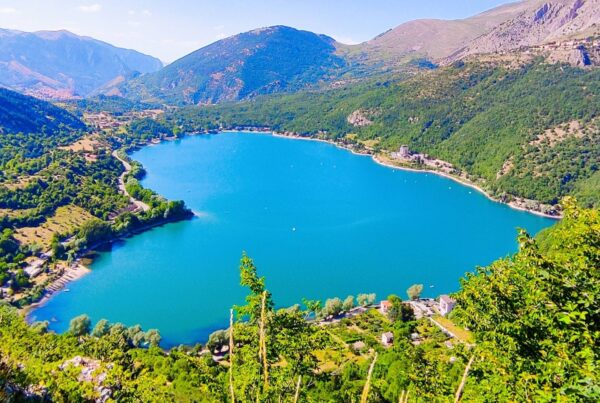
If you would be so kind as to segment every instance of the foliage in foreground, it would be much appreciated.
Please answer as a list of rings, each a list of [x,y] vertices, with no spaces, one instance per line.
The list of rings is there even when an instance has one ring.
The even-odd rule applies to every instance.
[[[396,402],[406,390],[412,402],[448,401],[453,399],[469,359],[473,357],[462,397],[463,401],[598,401],[600,394],[598,363],[600,351],[600,216],[598,210],[582,210],[566,199],[564,220],[535,240],[523,233],[519,235],[520,251],[512,257],[500,260],[467,276],[456,296],[459,304],[451,319],[466,325],[474,332],[476,346],[450,340],[426,320],[413,321],[410,315],[398,314],[386,317],[374,310],[324,326],[317,326],[305,320],[306,313],[296,308],[276,310],[270,295],[251,260],[244,256],[240,267],[242,284],[250,290],[246,305],[236,308],[235,324],[210,347],[224,359],[217,364],[208,350],[180,347],[166,352],[156,347],[136,348],[125,331],[107,331],[103,322],[89,335],[90,324],[82,317],[73,322],[72,332],[61,335],[44,332],[43,326],[28,326],[11,307],[0,306],[0,390],[4,398],[29,389],[34,399],[47,393],[56,401],[94,398],[107,389],[114,400],[125,401],[230,401],[232,388],[236,401],[293,401],[299,383],[299,401],[359,401],[369,368],[377,352],[369,387],[369,401]],[[63,364],[77,355],[99,363],[95,373],[107,375],[101,383],[80,381],[80,368]],[[394,346],[385,349],[380,343],[380,334],[388,331],[395,333]],[[414,344],[413,334],[419,334],[420,344]],[[318,305],[308,300],[307,311]],[[137,328],[132,334],[142,336]]]
[[[520,252],[513,257],[500,260],[467,276],[462,285],[462,290],[457,294],[459,309],[456,314],[466,326],[475,332],[480,358],[476,367],[477,375],[498,398],[522,401],[552,401],[558,398],[585,401],[598,401],[600,394],[600,218],[598,210],[578,210],[571,200],[565,200],[566,218],[549,231],[541,235],[538,243],[523,232],[519,235]]]

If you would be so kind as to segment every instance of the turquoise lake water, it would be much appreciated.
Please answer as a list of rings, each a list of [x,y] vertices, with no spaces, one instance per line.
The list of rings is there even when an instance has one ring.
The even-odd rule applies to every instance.
[[[166,346],[206,340],[209,333],[227,325],[229,307],[243,301],[246,291],[239,286],[238,264],[243,250],[253,258],[278,306],[290,306],[305,297],[315,299],[375,292],[381,299],[393,292],[405,298],[405,291],[412,283],[424,283],[427,297],[458,290],[460,278],[468,271],[516,251],[516,227],[522,227],[533,233],[552,224],[552,220],[525,213],[491,201],[474,190],[437,175],[391,169],[377,164],[369,157],[355,155],[325,143],[243,133],[191,136],[182,140],[143,148],[131,157],[143,163],[148,173],[142,184],[171,199],[183,199],[200,216],[191,220],[162,226],[116,244],[93,262],[91,274],[69,285],[69,292],[61,292],[32,314],[31,319],[51,321],[51,329],[64,331],[72,317],[86,312],[94,322],[102,318],[128,325],[140,324],[145,328],[159,328]]]

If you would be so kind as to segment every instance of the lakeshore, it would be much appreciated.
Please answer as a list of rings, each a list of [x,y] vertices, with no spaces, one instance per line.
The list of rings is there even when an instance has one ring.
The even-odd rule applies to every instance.
[[[524,227],[533,234],[550,224],[549,220],[504,208],[461,186],[450,186],[446,178],[384,167],[366,158],[360,158],[323,142],[293,142],[273,136],[252,136],[242,133],[227,135],[201,135],[138,149],[130,157],[143,165],[147,174],[140,184],[170,199],[184,199],[190,208],[205,213],[198,217],[146,231],[97,254],[91,266],[92,273],[69,286],[70,292],[57,294],[43,307],[34,312],[35,320],[57,319],[50,327],[58,333],[66,329],[70,318],[85,313],[94,321],[104,318],[114,322],[160,329],[166,345],[189,344],[204,340],[213,331],[223,327],[223,320],[231,305],[241,303],[245,294],[239,284],[239,257],[244,249],[260,265],[279,304],[287,306],[305,298],[320,299],[372,291],[381,297],[415,283],[423,283],[428,297],[456,290],[458,279],[478,265],[484,265],[496,258],[516,250],[514,227]],[[467,245],[464,241],[473,231],[481,234]],[[442,202],[453,214],[437,207]],[[467,247],[477,253],[463,253]]]
[[[125,231],[120,232],[108,239],[92,244],[81,250],[75,256],[76,260],[74,264],[65,266],[66,262],[56,262],[54,270],[59,270],[59,276],[51,276],[51,280],[44,285],[42,299],[27,305],[22,308],[22,312],[27,316],[30,312],[42,306],[46,303],[58,292],[66,288],[69,283],[76,281],[80,279],[91,272],[90,268],[82,263],[84,260],[93,263],[93,259],[89,258],[94,254],[95,249],[118,242],[153,228],[184,219],[200,216],[190,210],[188,214],[182,217],[177,216],[173,217],[166,217],[158,220],[154,220],[141,226],[135,227]],[[126,160],[120,157],[117,150],[113,150],[112,156],[122,163],[124,168],[123,172],[119,177],[118,190],[130,199],[131,205],[136,207],[130,212],[135,213],[144,213],[150,211],[151,207],[143,201],[135,199],[126,189],[124,177],[131,172],[132,168],[131,164]]]
[[[550,214],[525,206],[526,203],[539,203],[534,200],[528,200],[523,198],[515,197],[511,201],[505,202],[493,196],[480,186],[467,178],[440,171],[435,169],[412,166],[409,164],[402,164],[397,160],[392,159],[387,153],[377,153],[372,150],[365,148],[359,151],[345,143],[317,137],[313,135],[303,136],[297,133],[289,132],[278,132],[263,128],[254,130],[251,128],[246,127],[239,130],[228,129],[219,131],[223,133],[234,132],[246,132],[252,134],[261,134],[297,140],[314,141],[331,144],[359,156],[370,156],[376,163],[390,168],[415,172],[430,173],[450,179],[464,186],[470,187],[495,202],[506,205],[514,209],[527,212],[539,216],[558,220],[563,218],[562,213]],[[544,205],[540,203],[540,206],[551,207]]]
[[[38,301],[26,306],[22,310],[25,316],[34,310],[42,306],[50,300],[55,294],[66,290],[66,286],[70,283],[78,280],[89,274],[91,271],[89,267],[78,261],[64,270],[63,274],[46,286],[44,296]]]
[[[245,128],[241,130],[224,130],[209,134],[228,133],[243,133],[269,135],[282,138],[318,142],[330,144],[359,156],[368,156],[378,164],[393,169],[423,173],[430,173],[441,176],[473,189],[482,194],[492,201],[507,205],[511,208],[551,219],[560,219],[562,216],[550,215],[523,207],[514,202],[505,203],[493,197],[478,185],[463,178],[433,169],[418,168],[399,164],[384,153],[376,153],[371,150],[358,150],[344,143],[312,136],[302,136],[296,133],[282,133],[269,130],[265,128],[259,129]],[[78,280],[90,271],[89,267],[84,266],[79,263],[71,276],[62,276],[53,281],[45,288],[46,292],[41,300],[24,308],[27,313],[44,304],[59,290],[64,288],[67,283]],[[80,253],[80,257],[88,255],[96,248],[104,244],[111,244],[151,229],[177,220],[166,219],[140,227],[119,235],[114,238],[88,248]],[[130,198],[138,211],[147,211],[151,208],[145,203],[135,199],[126,192],[124,180],[125,175],[131,171],[131,165],[125,160],[119,156],[116,149],[111,154],[122,163],[125,170],[119,178],[119,190]],[[145,146],[155,146],[160,143],[155,140],[151,140]],[[204,214],[193,212],[194,217],[202,217]],[[191,135],[205,135],[210,133],[196,133]],[[174,140],[169,138],[160,141],[170,141]]]

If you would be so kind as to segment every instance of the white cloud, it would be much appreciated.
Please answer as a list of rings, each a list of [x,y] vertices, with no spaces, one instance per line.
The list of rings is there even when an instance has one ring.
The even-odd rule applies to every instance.
[[[101,11],[102,7],[100,4],[96,3],[95,4],[85,5],[80,6],[78,7],[80,11],[87,13],[95,13]]]
[[[220,40],[224,39],[228,37],[228,35],[224,33],[218,33],[215,37],[216,40]]]
[[[152,16],[152,12],[150,10],[146,9],[140,10],[142,11],[137,11],[133,9],[129,9],[127,13],[131,16],[141,15],[145,17],[149,17]]]
[[[0,8],[0,14],[13,14],[17,12],[18,11],[14,8],[10,7],[6,7],[4,8]]]

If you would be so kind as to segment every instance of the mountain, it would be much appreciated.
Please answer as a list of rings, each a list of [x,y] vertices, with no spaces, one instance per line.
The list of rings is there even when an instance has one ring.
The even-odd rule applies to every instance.
[[[528,2],[518,2],[504,5],[466,19],[456,20],[423,19],[407,22],[378,36],[371,40],[358,45],[344,47],[346,55],[359,61],[370,63],[393,62],[402,63],[415,58],[423,58],[434,60],[446,57],[496,26],[516,16],[528,7]]]
[[[450,62],[471,56],[485,54],[498,54],[512,52],[535,51],[553,60],[570,62],[571,64],[588,65],[600,62],[600,45],[598,41],[600,34],[600,0],[549,0],[547,1],[529,1],[522,4],[527,6],[515,16],[498,25],[485,34],[480,36],[457,51],[449,58]]]
[[[139,101],[168,103],[181,105],[208,104],[247,99],[263,94],[296,91],[324,84],[328,86],[342,84],[344,80],[369,77],[382,72],[413,72],[414,68],[431,68],[441,64],[447,64],[477,54],[485,54],[540,45],[554,39],[572,38],[584,38],[598,31],[600,0],[528,0],[504,5],[463,20],[443,20],[427,19],[408,22],[359,45],[343,45],[326,36],[283,26],[276,26],[254,30],[224,39],[202,48],[176,61],[158,72],[127,80],[122,77],[105,84],[98,92],[108,95],[118,95]],[[574,64],[593,64],[600,59],[600,46],[569,42],[557,44],[556,48],[543,54],[553,61],[564,61]]]
[[[59,131],[80,130],[85,128],[85,125],[76,117],[65,110],[45,101],[29,96],[24,95],[4,88],[0,88],[0,133],[4,134],[9,133],[43,133],[52,134]]]
[[[600,46],[597,41],[600,34],[600,0],[527,0],[501,6],[466,19],[456,20],[423,19],[408,22],[386,32],[369,41],[353,46],[340,45],[340,53],[354,64],[376,65],[385,68],[403,66],[416,59],[425,59],[434,64],[448,64],[474,55],[493,54],[506,52],[523,53],[529,52],[533,55],[541,55],[552,61],[568,62],[573,65],[600,64]]]
[[[24,95],[4,88],[0,88],[0,168],[0,183],[6,172],[2,165],[19,155],[26,158],[38,157],[50,149],[73,142],[82,136],[86,129],[85,124],[69,112],[50,103],[34,97]]]
[[[10,30],[0,30],[0,85],[23,93],[44,98],[62,99],[88,96],[111,81],[121,81],[139,74],[155,72],[163,66],[160,60],[132,50],[119,48],[95,39],[76,35],[67,31],[41,31],[32,33]]]
[[[345,66],[345,60],[336,54],[336,43],[332,38],[283,26],[273,26],[244,33],[221,40],[200,49],[172,63],[157,73],[145,75],[126,84],[121,90],[124,95],[146,101],[162,100],[179,104],[206,104],[243,99],[256,95],[304,88],[335,77]]]

